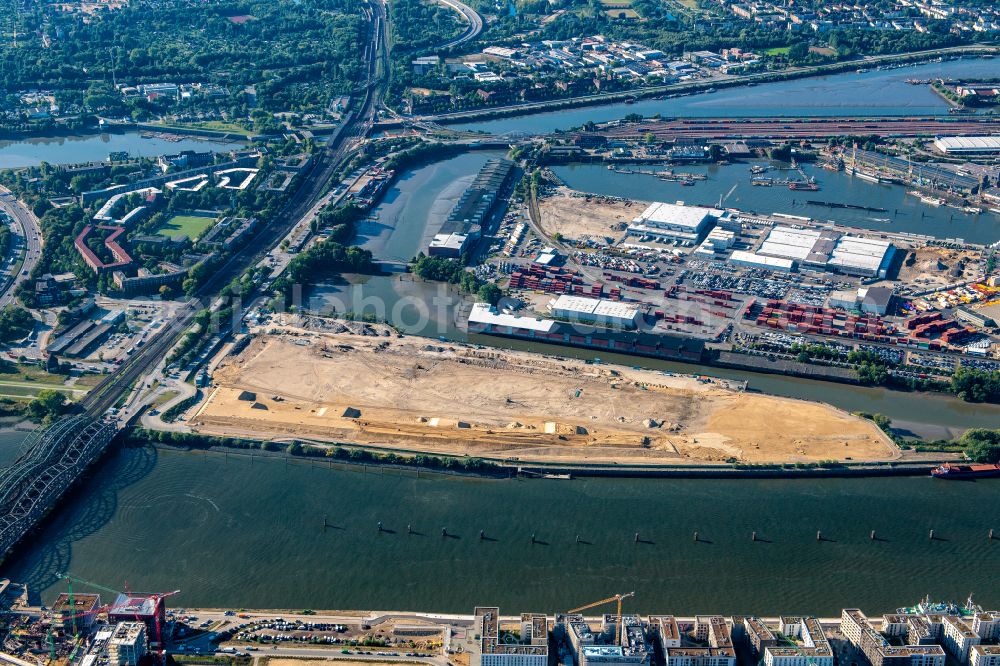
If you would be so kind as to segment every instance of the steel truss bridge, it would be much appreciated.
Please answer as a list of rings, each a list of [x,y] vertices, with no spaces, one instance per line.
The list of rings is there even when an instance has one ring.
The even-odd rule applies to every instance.
[[[4,557],[38,522],[54,506],[56,502],[81,475],[88,466],[101,455],[118,430],[114,423],[84,415],[63,418],[49,426],[40,427],[32,432],[21,447],[23,452],[13,464],[0,472],[0,560]]]

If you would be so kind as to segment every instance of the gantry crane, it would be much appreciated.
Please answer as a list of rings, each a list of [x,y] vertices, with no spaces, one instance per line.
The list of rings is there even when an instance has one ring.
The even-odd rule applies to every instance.
[[[636,596],[634,591],[629,593],[619,594],[567,611],[567,614],[573,614],[615,601],[617,602],[615,638],[615,645],[621,645],[622,639],[622,623],[621,619],[622,613],[622,599]]]

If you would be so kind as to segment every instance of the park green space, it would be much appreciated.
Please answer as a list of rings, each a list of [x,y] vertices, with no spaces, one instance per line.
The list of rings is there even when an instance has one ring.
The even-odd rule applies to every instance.
[[[197,215],[175,215],[159,227],[156,231],[157,234],[171,238],[179,236],[185,236],[193,241],[199,238],[216,221],[213,217]]]

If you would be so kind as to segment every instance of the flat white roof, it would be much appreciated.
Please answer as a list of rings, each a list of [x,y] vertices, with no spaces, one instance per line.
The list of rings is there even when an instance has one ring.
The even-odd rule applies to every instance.
[[[441,234],[439,233],[434,236],[428,247],[445,247],[455,249],[461,249],[468,237],[463,234]]]
[[[643,224],[651,226],[663,226],[683,228],[695,231],[703,227],[707,222],[709,217],[718,217],[723,212],[715,209],[658,202],[653,202],[638,217],[633,220],[633,224]]]
[[[607,300],[601,300],[593,310],[593,314],[602,316],[619,318],[624,319],[634,319],[639,311],[637,307],[626,303]]]
[[[614,318],[626,320],[633,320],[639,315],[639,308],[632,304],[616,301],[563,294],[559,296],[551,305],[552,312],[558,311],[592,315],[596,317]]]
[[[936,139],[934,143],[940,150],[947,151],[968,151],[993,150],[1000,151],[1000,136],[975,136],[971,137],[940,137]]]
[[[796,229],[789,227],[780,226],[772,229],[765,242],[772,242],[780,244],[797,246],[801,247],[812,248],[821,235],[821,231],[809,229]]]
[[[737,250],[732,253],[730,260],[734,262],[741,262],[753,264],[768,268],[773,268],[785,270],[790,270],[794,267],[794,263],[791,259],[765,256],[741,250]]]
[[[806,246],[773,242],[768,240],[762,244],[758,250],[758,254],[800,260],[804,260],[811,252],[812,246]]]
[[[831,265],[857,268],[872,271],[877,270],[885,258],[891,247],[891,243],[885,240],[866,238],[854,236],[844,236],[837,243],[828,262]]]
[[[469,322],[474,323],[498,325],[542,332],[550,332],[557,322],[552,320],[498,312],[495,308],[487,303],[474,303],[469,316]]]

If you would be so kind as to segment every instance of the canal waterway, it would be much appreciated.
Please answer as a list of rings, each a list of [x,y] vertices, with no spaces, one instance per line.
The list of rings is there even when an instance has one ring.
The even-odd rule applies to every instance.
[[[480,169],[491,158],[504,156],[501,151],[473,151],[407,171],[396,180],[373,211],[371,216],[358,225],[358,243],[381,260],[408,262],[426,248],[433,236],[438,233],[458,199],[473,180]]]
[[[185,150],[221,152],[231,150],[240,146],[239,142],[228,142],[206,139],[182,138],[177,141],[154,137],[143,137],[138,131],[120,133],[106,133],[77,136],[41,137],[15,141],[0,141],[0,169],[37,166],[44,162],[55,165],[84,163],[94,161],[107,160],[110,152],[126,152],[132,157],[147,157],[175,153]]]
[[[964,599],[971,590],[987,608],[1000,604],[994,573],[1000,565],[1000,542],[986,539],[1000,512],[1000,481],[950,482],[921,478],[789,480],[491,480],[416,473],[410,470],[339,469],[322,462],[155,450],[149,447],[116,452],[3,570],[2,576],[26,582],[49,603],[61,588],[55,573],[64,571],[117,589],[181,590],[171,606],[252,607],[334,609],[402,609],[468,613],[474,605],[497,604],[511,611],[560,611],[615,591],[636,590],[628,610],[688,614],[709,612],[838,614],[844,606],[859,606],[871,612],[888,611],[929,594],[942,599]]]
[[[577,164],[553,167],[554,173],[572,189],[596,194],[617,196],[639,200],[682,201],[688,204],[717,206],[721,197],[725,206],[762,214],[778,213],[801,216],[877,231],[920,234],[941,238],[961,238],[969,242],[989,244],[1000,241],[1000,215],[990,212],[973,215],[951,207],[929,205],[906,193],[908,188],[899,185],[871,183],[842,172],[829,171],[812,164],[802,165],[806,175],[815,177],[822,190],[814,192],[789,190],[785,185],[757,186],[751,185],[751,174],[747,162],[724,165],[695,165],[678,167],[678,171],[705,174],[707,179],[688,187],[649,175],[610,172],[604,164]],[[807,204],[810,200],[886,209],[885,213]],[[775,170],[762,175],[775,179],[800,179],[799,173]],[[662,167],[644,165],[641,169],[654,172]]]
[[[597,123],[621,119],[630,114],[639,114],[648,117],[658,114],[663,117],[804,117],[841,116],[948,115],[949,105],[927,86],[906,84],[907,79],[996,77],[999,67],[997,59],[965,59],[860,73],[853,72],[763,84],[751,87],[724,88],[710,94],[701,94],[662,100],[640,100],[631,105],[617,104],[588,106],[535,114],[449,125],[453,129],[497,134],[518,133],[542,134],[581,126],[590,120]]]

